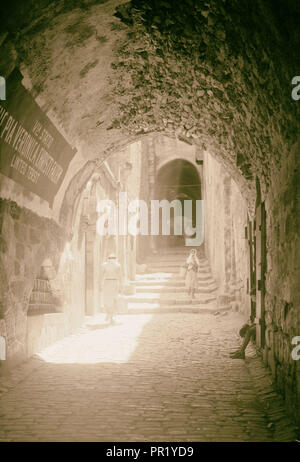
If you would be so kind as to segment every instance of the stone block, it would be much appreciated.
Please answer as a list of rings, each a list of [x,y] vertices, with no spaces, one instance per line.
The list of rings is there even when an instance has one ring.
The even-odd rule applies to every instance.
[[[25,248],[23,244],[19,242],[17,242],[16,245],[16,259],[21,261],[24,260],[25,256]]]
[[[229,305],[230,305],[233,300],[233,299],[232,295],[228,294],[222,294],[218,296],[217,300],[218,306]]]
[[[28,264],[26,264],[24,268],[24,277],[28,279],[32,279],[33,275],[33,270],[32,265]]]
[[[15,238],[23,242],[26,242],[28,237],[28,231],[27,226],[19,222],[15,222],[14,224],[14,228]]]
[[[241,306],[240,303],[239,303],[235,301],[234,301],[230,303],[231,309],[232,311],[239,312],[241,310]]]
[[[31,228],[29,234],[29,239],[31,244],[34,245],[39,244],[41,241],[41,232],[38,230]]]
[[[9,285],[8,281],[8,277],[7,274],[1,264],[0,271],[0,300],[3,299],[8,292]]]
[[[6,241],[3,236],[0,235],[0,252],[2,253],[6,253],[8,251],[8,247]]]
[[[268,355],[267,362],[268,366],[270,367],[273,378],[276,376],[276,364],[275,360],[274,353],[273,349],[269,349],[268,351]]]
[[[14,202],[10,202],[8,205],[8,207],[9,213],[14,220],[19,220],[21,213],[21,208]]]
[[[22,300],[23,298],[26,286],[26,284],[25,280],[17,280],[12,282],[11,281],[10,288],[13,294],[18,300]]]
[[[268,359],[269,349],[266,345],[263,350],[263,361],[267,367],[268,364]]]
[[[40,221],[37,216],[36,218],[33,213],[29,210],[27,209],[23,209],[22,212],[22,217],[21,215],[22,222],[23,224],[32,226],[37,224],[38,221]]]
[[[14,264],[14,268],[15,276],[20,276],[21,272],[21,266],[19,262],[20,261],[15,260]]]
[[[1,209],[0,211],[0,235],[2,232],[2,227],[4,219],[4,213],[1,212]]]
[[[0,319],[0,335],[5,338],[6,338],[6,326],[5,321],[4,319]]]
[[[0,319],[1,321],[4,317],[5,312],[6,308],[7,308],[5,302],[4,304],[3,300],[0,300]]]
[[[135,286],[134,286],[130,284],[124,286],[123,291],[124,295],[134,295],[135,291]]]
[[[16,65],[17,61],[17,53],[15,49],[15,47],[12,41],[6,40],[1,44],[0,65],[0,74],[6,78],[8,78],[11,72],[12,72]]]

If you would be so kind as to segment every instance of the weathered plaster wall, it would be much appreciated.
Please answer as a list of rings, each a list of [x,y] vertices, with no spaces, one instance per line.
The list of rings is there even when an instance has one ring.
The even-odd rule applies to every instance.
[[[204,179],[203,189],[204,195],[205,221],[205,245],[206,253],[211,265],[215,280],[219,286],[223,285],[223,292],[225,288],[225,256],[224,252],[225,232],[225,215],[224,192],[224,173],[221,164],[214,160],[209,154],[205,154],[204,159],[203,177]]]
[[[149,207],[150,192],[149,173],[150,175],[148,151],[149,149],[148,143],[145,138],[141,143],[141,180],[139,185],[138,198],[146,202]],[[139,235],[137,238],[136,246],[137,263],[141,265],[145,263],[145,260],[150,251],[149,240],[148,236]]]
[[[238,307],[239,311],[243,313],[248,319],[251,311],[250,300],[247,288],[247,281],[249,278],[249,258],[248,243],[245,237],[245,228],[247,225],[248,213],[247,204],[238,187],[235,182],[231,179],[231,204],[230,202],[231,211],[231,275],[229,283],[230,290],[233,295]]]
[[[249,277],[248,244],[245,238],[245,228],[248,216],[247,204],[236,184],[224,169],[220,163],[207,152],[204,153],[203,178],[205,221],[205,249],[215,278],[219,286],[221,304],[230,304],[248,317],[250,313],[250,301],[247,292],[247,281]]]
[[[121,176],[125,174],[124,183],[124,189],[128,195],[128,201],[140,199],[140,190],[146,187],[142,177],[145,173],[143,170],[142,149],[142,144],[140,140],[138,142],[131,144],[127,147],[127,157],[123,157],[122,153],[119,154],[118,163],[121,172]],[[129,280],[134,280],[136,272],[137,252],[137,244],[138,236],[132,236],[128,234],[126,238],[126,254],[127,276]],[[124,162],[127,159],[131,166],[130,171],[126,174]]]
[[[7,358],[17,360],[24,359],[26,355],[26,332],[28,303],[35,279],[45,258],[53,259],[56,268],[58,263],[57,256],[62,252],[66,238],[64,231],[52,220],[41,218],[29,210],[20,207],[14,202],[1,199],[0,220],[1,224],[0,249],[0,276],[1,280],[0,297],[1,334],[7,341]]]
[[[7,356],[8,362],[12,364],[24,359],[29,355],[35,352],[40,348],[69,333],[81,325],[85,311],[85,225],[82,219],[82,198],[79,202],[73,225],[72,233],[61,227],[52,219],[41,217],[28,209],[20,206],[15,202],[1,199],[0,206],[0,221],[1,225],[0,244],[0,334],[6,339]],[[55,297],[55,310],[64,314],[52,316],[31,313],[29,321],[27,315],[30,298],[35,280],[40,273],[42,264],[46,259],[51,265],[51,274],[50,279],[51,289]]]
[[[175,138],[170,138],[160,134],[154,137],[154,147],[156,155],[157,160],[156,165],[156,172],[167,163],[173,160],[178,159],[183,159],[188,161],[194,164],[195,160],[195,146],[190,145]]]
[[[58,255],[59,263],[57,278],[63,303],[63,312],[66,313],[67,321],[67,332],[69,333],[82,324],[84,318],[86,305],[86,292],[85,294],[86,284],[85,273],[86,269],[85,265],[86,251],[86,228],[82,208],[83,197],[81,199],[75,219],[72,239],[67,242],[62,252]]]

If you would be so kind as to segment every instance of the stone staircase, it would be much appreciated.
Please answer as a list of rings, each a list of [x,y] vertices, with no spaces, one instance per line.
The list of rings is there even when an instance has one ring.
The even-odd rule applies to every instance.
[[[145,274],[138,274],[133,284],[135,289],[135,294],[127,297],[128,313],[163,313],[172,312],[215,313],[220,310],[217,306],[218,289],[212,276],[208,262],[203,253],[198,254],[201,269],[198,274],[198,287],[193,300],[188,296],[185,284],[184,277],[180,276],[180,267],[184,264],[189,252],[189,247],[171,248],[161,250],[156,254],[148,258],[146,262],[147,268]]]

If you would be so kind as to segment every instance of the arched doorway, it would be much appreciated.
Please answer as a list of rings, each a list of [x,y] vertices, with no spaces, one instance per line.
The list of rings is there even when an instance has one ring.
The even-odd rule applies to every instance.
[[[189,161],[182,159],[175,159],[162,166],[157,173],[155,188],[155,199],[161,201],[166,199],[169,203],[176,200],[181,202],[181,221],[187,209],[183,201],[192,201],[191,204],[192,217],[191,226],[196,227],[196,201],[202,200],[201,181],[197,168]],[[182,235],[175,235],[175,221],[179,218],[173,208],[171,208],[170,215],[170,235],[162,235],[162,213],[160,213],[160,234],[156,240],[156,246],[160,248],[164,247],[183,246],[186,244],[186,237],[184,234],[184,225]]]

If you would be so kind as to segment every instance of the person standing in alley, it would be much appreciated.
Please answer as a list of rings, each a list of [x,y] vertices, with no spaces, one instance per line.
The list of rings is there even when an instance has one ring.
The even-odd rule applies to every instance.
[[[121,268],[120,264],[116,260],[116,255],[112,253],[108,256],[108,261],[102,265],[102,284],[103,302],[106,313],[106,319],[109,323],[113,323],[115,314],[117,310],[119,293],[121,289],[122,281],[122,275]]]
[[[200,267],[200,263],[197,256],[197,252],[196,249],[191,249],[190,253],[186,261],[185,268],[186,266],[186,272],[185,283],[186,287],[188,290],[188,295],[191,295],[192,300],[195,296],[195,291],[197,287],[197,277],[198,271]]]

